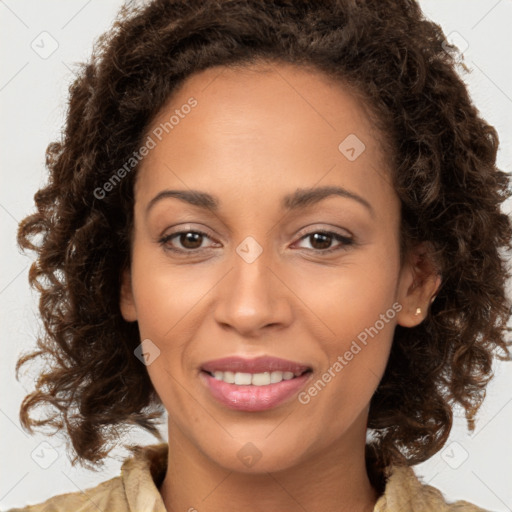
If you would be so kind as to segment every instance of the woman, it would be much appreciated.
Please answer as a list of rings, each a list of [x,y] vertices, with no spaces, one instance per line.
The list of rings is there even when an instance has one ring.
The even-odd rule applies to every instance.
[[[447,503],[439,491],[418,481],[411,468],[441,450],[449,434],[454,404],[464,407],[470,430],[492,372],[493,357],[509,355],[505,332],[510,306],[503,291],[508,274],[501,250],[510,248],[511,224],[499,206],[510,195],[508,176],[496,167],[497,135],[472,105],[440,28],[425,19],[414,1],[257,2],[250,0],[194,2],[161,0],[124,10],[73,84],[64,138],[48,147],[49,184],[35,195],[38,211],[19,225],[19,245],[39,253],[29,278],[41,293],[41,313],[46,330],[38,352],[20,359],[19,367],[41,354],[53,361],[22,405],[21,418],[24,427],[47,425],[66,430],[78,462],[101,463],[123,425],[137,424],[157,434],[156,421],[167,410],[169,443],[135,449],[120,476],[86,492],[58,496],[26,510],[205,511],[230,510],[354,510],[358,511],[483,510],[467,502]],[[52,407],[45,418],[36,420],[29,413],[42,404]]]

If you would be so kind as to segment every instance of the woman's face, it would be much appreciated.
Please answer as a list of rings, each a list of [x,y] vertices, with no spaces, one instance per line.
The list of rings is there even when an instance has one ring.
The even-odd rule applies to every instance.
[[[342,85],[329,82],[323,75],[283,64],[237,71],[216,66],[191,77],[162,110],[148,132],[147,154],[141,163],[135,187],[134,228],[131,269],[123,285],[121,308],[125,320],[138,322],[150,379],[168,412],[170,439],[194,454],[232,470],[254,472],[284,469],[326,453],[339,457],[364,444],[368,406],[386,365],[396,324],[411,325],[417,304],[411,302],[412,269],[399,263],[399,203],[374,126],[356,100]]]

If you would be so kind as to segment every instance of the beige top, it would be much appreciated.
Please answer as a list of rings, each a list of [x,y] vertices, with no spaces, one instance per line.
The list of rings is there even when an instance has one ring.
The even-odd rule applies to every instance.
[[[129,458],[123,463],[120,476],[113,478],[85,491],[59,495],[51,498],[43,503],[19,509],[12,509],[6,512],[99,512],[167,512],[158,489],[166,470],[168,445],[163,443],[142,448],[134,457]],[[459,501],[449,504],[438,489],[420,482],[411,467],[393,467],[389,469],[384,493],[379,498],[374,507],[374,512],[489,512],[465,501]]]

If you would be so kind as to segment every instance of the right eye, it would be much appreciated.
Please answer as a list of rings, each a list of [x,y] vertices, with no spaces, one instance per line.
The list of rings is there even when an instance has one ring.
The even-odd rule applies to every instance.
[[[209,235],[204,232],[196,230],[185,230],[183,231],[179,231],[167,234],[159,239],[159,243],[165,248],[163,249],[183,253],[193,253],[200,250],[205,249],[202,244],[205,239],[210,239]],[[175,247],[176,242],[182,247]],[[211,247],[206,247],[207,249]]]

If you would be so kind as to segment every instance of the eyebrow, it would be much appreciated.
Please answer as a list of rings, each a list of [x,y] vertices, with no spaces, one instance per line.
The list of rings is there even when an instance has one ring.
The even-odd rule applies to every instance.
[[[376,216],[374,210],[370,203],[362,197],[344,188],[335,186],[326,186],[320,187],[298,189],[294,192],[285,196],[282,201],[282,208],[288,211],[295,211],[315,204],[331,196],[336,195],[356,201],[366,208],[372,216]],[[157,202],[167,198],[175,198],[188,203],[194,206],[217,212],[220,204],[219,199],[208,193],[196,190],[163,190],[156,195],[148,204],[146,208],[146,215]]]

